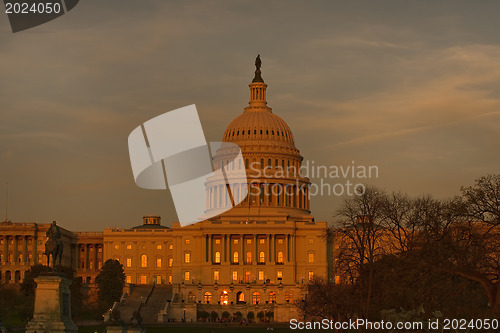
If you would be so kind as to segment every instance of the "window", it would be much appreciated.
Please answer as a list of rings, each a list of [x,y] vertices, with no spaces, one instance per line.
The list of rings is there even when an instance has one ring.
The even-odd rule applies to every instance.
[[[186,239],[185,242],[185,244],[190,244],[190,239]]]
[[[147,257],[144,253],[141,257],[141,267],[147,267]]]
[[[252,260],[252,254],[250,251],[246,253],[246,262],[247,264],[251,264]]]
[[[147,276],[145,275],[141,275],[140,279],[140,283],[142,284],[146,284],[147,282]]]
[[[127,250],[131,250],[132,249],[132,245],[130,244],[129,243],[126,247]]]
[[[251,281],[251,273],[250,271],[246,271],[245,274],[245,281],[246,283],[250,283]]]
[[[156,278],[156,284],[162,284],[162,279],[161,275],[157,275]]]
[[[264,238],[260,238],[259,240],[259,244],[265,244],[265,239]]]
[[[170,244],[169,246],[169,250],[173,250],[173,244]]]
[[[132,282],[131,276],[130,275],[126,275],[126,283],[131,284]]]
[[[282,264],[283,262],[283,252],[281,251],[280,250],[277,254],[277,263]]]
[[[184,279],[185,281],[189,281],[190,279],[190,273],[191,272],[188,271],[184,272]]]
[[[162,249],[162,245],[160,244],[157,245],[157,250],[161,250]]]
[[[205,292],[204,297],[204,303],[208,303],[207,304],[211,303],[212,295],[210,292]]]
[[[168,278],[168,283],[171,284],[172,282],[172,277],[170,274]]]
[[[221,292],[220,299],[220,304],[223,305],[227,305],[228,303],[228,292],[224,290],[224,291]]]
[[[190,253],[188,252],[184,254],[184,259],[185,263],[190,263]]]
[[[126,258],[126,267],[132,267],[132,259],[130,258]]]
[[[271,292],[270,291],[269,296],[268,302],[271,303],[275,303],[276,301],[276,292]]]
[[[265,254],[262,250],[259,254],[259,263],[265,263]]]
[[[220,273],[218,270],[215,270],[213,275],[214,277],[214,282],[218,282],[219,281]]]
[[[114,247],[115,250],[118,250],[119,249],[119,245],[117,244],[115,244]]]
[[[247,239],[246,242],[246,244],[251,244],[252,242],[252,240],[251,239]]]
[[[308,256],[308,262],[310,263],[314,263],[315,258],[315,254],[313,253],[309,253]]]
[[[252,304],[259,304],[260,302],[260,293],[258,292],[254,292],[252,295]]]
[[[162,260],[161,258],[157,258],[156,261],[156,267],[161,268],[162,266]]]
[[[282,279],[283,277],[283,272],[282,270],[278,270],[277,273],[277,279]]]
[[[292,293],[290,292],[286,292],[285,295],[285,300],[287,303],[292,302]]]
[[[238,252],[234,252],[233,255],[233,263],[238,263],[239,261],[239,257]]]
[[[238,273],[235,269],[232,273],[232,279],[233,281],[237,281],[238,279]]]
[[[262,270],[258,272],[258,279],[261,281],[265,280],[264,279],[264,270],[263,272]]]
[[[277,243],[280,245],[284,244],[283,243],[283,239],[282,238],[278,238],[280,239],[277,239]]]
[[[237,303],[244,303],[245,299],[244,297],[244,293],[240,291],[240,292],[237,293],[236,297]]]
[[[314,244],[314,240],[315,239],[311,238],[308,240],[309,244]]]
[[[219,245],[221,240],[220,239],[216,239],[215,242],[215,244]]]
[[[312,271],[309,271],[308,274],[308,278],[311,282],[312,278],[313,280],[314,274]]]
[[[239,240],[238,239],[234,239],[234,244],[238,244]]]
[[[334,279],[335,283],[336,284],[340,284],[340,276],[336,275]]]
[[[221,262],[220,253],[221,252],[215,252],[215,256],[214,261],[215,263],[219,263]]]
[[[196,295],[192,292],[191,291],[188,295],[188,302],[191,303],[196,303]]]
[[[173,258],[169,258],[168,261],[168,267],[172,267],[173,263]]]

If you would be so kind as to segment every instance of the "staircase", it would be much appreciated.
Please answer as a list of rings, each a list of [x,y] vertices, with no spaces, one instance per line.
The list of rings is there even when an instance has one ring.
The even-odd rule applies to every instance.
[[[122,320],[126,323],[130,323],[134,312],[140,310],[141,304],[147,302],[148,298],[154,287],[154,285],[136,285],[130,295],[123,300],[117,307],[120,312],[120,316]],[[141,315],[146,312],[141,311]]]
[[[167,301],[171,299],[172,295],[172,285],[156,285],[150,296],[145,304],[141,309],[140,313],[143,319],[143,324],[153,324],[157,323],[158,319],[158,313],[166,307]]]

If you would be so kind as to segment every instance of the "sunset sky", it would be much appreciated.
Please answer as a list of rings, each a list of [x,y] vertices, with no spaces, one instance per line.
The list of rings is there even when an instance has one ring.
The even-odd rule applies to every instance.
[[[268,86],[268,105],[291,126],[297,145],[305,159],[321,165],[377,165],[380,177],[367,182],[390,191],[403,191],[412,195],[431,194],[441,198],[458,194],[461,186],[472,184],[474,179],[489,173],[500,173],[500,2],[493,1],[403,1],[163,1],[83,0],[68,14],[39,27],[13,34],[5,14],[0,15],[0,220],[4,219],[5,182],[9,182],[9,219],[15,222],[48,222],[55,220],[69,230],[100,230],[110,226],[129,227],[140,224],[143,214],[158,214],[167,226],[177,218],[168,192],[139,189],[135,184],[130,166],[127,144],[128,134],[141,123],[165,112],[187,105],[196,104],[208,141],[220,141],[225,128],[247,105],[256,54],[262,57],[262,75]],[[327,195],[312,198],[311,209],[316,219],[331,222],[342,198]]]

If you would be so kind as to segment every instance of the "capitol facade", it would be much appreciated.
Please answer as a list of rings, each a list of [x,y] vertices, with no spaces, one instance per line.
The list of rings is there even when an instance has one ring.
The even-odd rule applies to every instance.
[[[214,217],[184,227],[174,222],[171,228],[162,225],[160,216],[145,216],[141,225],[128,229],[110,228],[97,232],[74,232],[61,228],[64,245],[62,264],[73,267],[85,283],[92,285],[105,260],[114,259],[122,263],[126,278],[125,297],[116,306],[124,313],[135,304],[147,310],[143,316],[153,322],[180,321],[198,321],[201,313],[216,314],[220,319],[225,312],[233,315],[238,312],[244,318],[262,313],[275,321],[282,322],[298,317],[296,303],[305,297],[307,282],[316,276],[329,279],[331,261],[326,236],[327,222],[316,222],[310,212],[308,188],[310,180],[298,174],[303,159],[296,147],[292,132],[284,120],[274,113],[266,103],[267,85],[261,77],[260,62],[250,86],[250,102],[243,112],[230,123],[223,135],[222,141],[237,144],[242,152],[244,165],[230,167],[242,170],[241,190],[233,178],[231,191],[235,197],[247,195],[239,205]],[[51,224],[2,222],[0,226],[0,283],[19,283],[24,277],[24,272],[32,265],[46,262],[44,252],[45,232]],[[229,198],[220,180],[210,178],[207,182],[207,211],[227,207]],[[216,168],[231,161],[225,161],[223,151],[215,154],[214,163]]]

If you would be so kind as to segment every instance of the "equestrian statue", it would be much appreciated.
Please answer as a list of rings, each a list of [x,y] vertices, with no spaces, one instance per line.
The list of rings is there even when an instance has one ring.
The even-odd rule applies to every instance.
[[[52,255],[52,268],[54,268],[57,260],[59,266],[61,262],[63,251],[63,243],[59,226],[57,226],[56,221],[53,221],[51,225],[47,231],[46,230],[46,235],[48,238],[45,244],[45,251],[44,253],[47,257],[47,266],[50,266],[50,258]]]

